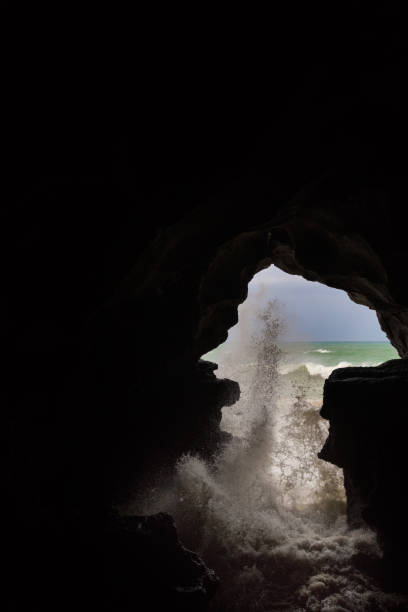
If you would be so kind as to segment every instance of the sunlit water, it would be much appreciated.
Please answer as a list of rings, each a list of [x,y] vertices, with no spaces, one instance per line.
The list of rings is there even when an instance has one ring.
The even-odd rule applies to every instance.
[[[361,559],[365,568],[381,557],[373,533],[368,529],[349,530],[346,523],[344,490],[341,470],[318,459],[317,455],[327,434],[327,425],[319,416],[324,379],[336,365],[379,363],[387,352],[394,358],[393,349],[384,342],[375,347],[337,346],[322,343],[277,346],[280,322],[271,308],[261,314],[262,332],[254,341],[235,347],[227,344],[206,357],[219,363],[218,377],[228,377],[240,382],[242,399],[236,404],[223,410],[222,428],[234,435],[211,465],[196,456],[184,456],[179,461],[175,480],[151,491],[135,511],[148,513],[167,511],[174,515],[182,543],[200,554],[208,565],[216,570],[221,579],[220,587],[211,605],[213,612],[289,611],[336,612],[407,610],[407,602],[395,594],[383,592],[371,573],[361,570]]]

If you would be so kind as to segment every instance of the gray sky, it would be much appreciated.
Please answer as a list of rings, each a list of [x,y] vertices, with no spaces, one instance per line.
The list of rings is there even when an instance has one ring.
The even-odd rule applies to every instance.
[[[282,339],[290,341],[388,341],[379,324],[375,312],[364,306],[353,303],[344,291],[331,288],[316,282],[308,281],[299,276],[288,274],[273,266],[257,274],[249,285],[248,298],[244,306],[249,321],[255,320],[255,305],[269,300],[278,299],[280,311],[287,323],[287,332]],[[233,328],[230,333],[231,340],[236,335],[237,330]],[[240,311],[244,319],[241,305]]]

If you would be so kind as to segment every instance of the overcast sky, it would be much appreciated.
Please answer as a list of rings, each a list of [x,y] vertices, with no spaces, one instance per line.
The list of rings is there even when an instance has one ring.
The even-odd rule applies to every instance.
[[[287,274],[274,266],[272,266],[256,275],[250,284],[248,298],[244,307],[247,311],[246,315],[250,321],[256,320],[254,305],[274,299],[278,299],[280,310],[287,322],[287,332],[283,339],[289,341],[388,341],[379,324],[375,312],[364,306],[353,303],[344,291],[331,288],[316,282],[307,281],[301,277]],[[234,328],[230,334],[232,340],[238,330]]]

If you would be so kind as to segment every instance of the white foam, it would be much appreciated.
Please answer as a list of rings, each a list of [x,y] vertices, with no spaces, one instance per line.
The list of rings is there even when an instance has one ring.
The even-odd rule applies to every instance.
[[[352,363],[345,361],[341,361],[333,366],[327,366],[317,363],[312,362],[296,363],[292,363],[280,365],[278,368],[279,373],[284,375],[295,371],[300,368],[305,367],[310,375],[319,375],[324,378],[327,378],[332,372],[334,370],[338,368],[348,367],[353,365]]]
[[[155,498],[147,499],[144,507],[134,507],[136,513],[151,513],[165,510],[174,515],[181,540],[186,546],[200,554],[209,567],[214,568],[222,581],[210,608],[215,612],[253,612],[257,611],[316,612],[388,612],[400,603],[397,595],[382,593],[371,579],[353,566],[353,555],[361,553],[377,558],[379,553],[374,534],[368,530],[349,530],[347,526],[341,470],[316,458],[323,441],[320,434],[319,415],[306,400],[302,403],[296,390],[296,401],[278,396],[282,389],[291,387],[292,382],[279,377],[277,373],[289,373],[305,365],[309,374],[327,377],[333,369],[353,365],[345,360],[332,367],[310,362],[305,363],[280,364],[281,355],[271,344],[276,330],[267,326],[264,345],[258,350],[258,361],[255,367],[242,369],[242,364],[252,361],[242,350],[238,361],[229,363],[231,377],[241,383],[243,391],[240,402],[228,408],[231,430],[236,435],[211,466],[199,457],[187,455],[180,459],[175,481],[155,490]],[[234,375],[234,368],[238,367],[244,378]],[[306,485],[308,498],[299,495]],[[281,410],[284,402],[290,403],[289,409]]]

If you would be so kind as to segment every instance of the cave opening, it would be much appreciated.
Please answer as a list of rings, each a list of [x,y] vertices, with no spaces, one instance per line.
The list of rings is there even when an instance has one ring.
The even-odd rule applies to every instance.
[[[199,553],[207,565],[214,568],[222,581],[210,608],[215,612],[227,611],[278,610],[369,609],[373,602],[380,602],[384,609],[393,609],[398,603],[394,596],[383,592],[372,575],[371,566],[382,557],[373,531],[363,522],[349,526],[342,469],[317,457],[329,433],[327,423],[320,415],[324,381],[335,368],[375,366],[399,356],[379,327],[375,312],[352,302],[344,292],[288,274],[273,266],[257,274],[249,286],[247,298],[239,308],[239,323],[230,329],[228,340],[202,358],[217,363],[217,376],[240,382],[241,398],[222,409],[221,429],[229,435],[214,459],[209,460],[195,453],[186,453],[178,460],[175,479],[154,489],[138,511],[149,514],[165,510],[174,516],[181,540],[189,548]]]
[[[270,473],[277,486],[276,492],[283,504],[295,508],[310,506],[327,514],[330,508],[334,513],[345,512],[345,498],[342,470],[336,466],[321,460],[318,455],[328,435],[328,423],[319,414],[323,401],[324,381],[336,368],[377,366],[386,361],[398,358],[398,354],[379,325],[375,311],[352,302],[345,292],[286,273],[273,265],[257,274],[249,284],[247,298],[239,307],[238,323],[230,329],[227,341],[205,356],[208,360],[217,362],[217,377],[239,381],[240,389],[240,400],[222,409],[221,429],[238,438],[249,440],[255,422],[260,419],[274,430],[270,432]],[[265,409],[272,412],[265,417]]]

